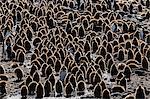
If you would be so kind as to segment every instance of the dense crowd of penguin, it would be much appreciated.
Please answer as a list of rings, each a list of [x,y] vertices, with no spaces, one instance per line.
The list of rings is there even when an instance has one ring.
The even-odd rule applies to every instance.
[[[0,0],[0,42],[2,53],[0,69],[0,97],[4,97],[5,95],[9,95],[8,90],[9,90],[8,86],[11,82],[9,77],[7,77],[7,67],[2,65],[8,62],[13,63],[9,66],[14,74],[15,81],[14,82],[18,84],[19,93],[23,99],[31,97],[42,99],[44,97],[64,97],[68,98],[77,96],[95,98],[110,99],[116,97],[127,99],[145,99],[149,97],[149,90],[140,83],[131,91],[128,90],[128,84],[133,81],[132,75],[145,76],[149,72],[150,62],[150,12],[150,5],[149,0],[96,0]],[[29,65],[27,65],[27,55],[32,55],[29,59]],[[91,93],[88,97],[87,93]]]

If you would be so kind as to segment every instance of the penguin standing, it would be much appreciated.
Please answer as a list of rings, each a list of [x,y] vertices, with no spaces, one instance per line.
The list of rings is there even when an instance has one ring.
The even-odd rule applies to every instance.
[[[57,94],[57,97],[61,97],[62,95],[63,89],[63,85],[61,81],[59,80],[58,80],[55,85],[55,90]]]
[[[146,7],[149,8],[150,6],[150,1],[148,0],[146,0]]]
[[[6,90],[6,82],[0,82],[0,95],[3,95],[7,93]]]
[[[44,88],[42,84],[40,82],[37,86],[36,91],[36,98],[43,98],[44,96]]]
[[[61,81],[64,82],[64,80],[67,74],[67,68],[66,67],[62,67],[59,75]]]
[[[79,9],[81,4],[81,0],[76,0],[78,8]]]
[[[94,89],[94,96],[97,98],[101,98],[102,94],[102,89],[100,85],[101,84],[97,84]]]
[[[0,74],[4,74],[5,72],[4,67],[0,65]]]
[[[73,87],[73,86],[70,82],[66,84],[65,89],[65,97],[67,98],[71,97],[74,90]]]
[[[28,86],[33,80],[34,79],[30,76],[29,75],[26,79],[26,86]]]
[[[111,99],[110,91],[108,89],[104,89],[106,90],[103,90],[102,97],[104,99]]]
[[[136,99],[146,99],[146,96],[144,88],[142,86],[138,86],[136,90],[135,95]]]
[[[23,85],[25,86],[22,86],[21,90],[21,94],[22,98],[20,99],[26,99],[27,98],[28,90],[27,86]]]
[[[17,81],[21,81],[24,75],[22,69],[18,68],[16,70],[15,68],[15,73],[18,79],[17,80]]]
[[[123,72],[125,76],[128,80],[129,82],[130,80],[131,74],[132,72],[130,67],[128,66],[127,65],[124,69],[124,72]]]
[[[50,95],[51,90],[52,92],[52,85],[50,81],[46,80],[44,86],[45,97],[49,97]]]
[[[85,94],[85,88],[86,90],[85,83],[86,82],[80,81],[79,81],[77,85],[77,95],[80,96]]]
[[[28,94],[31,95],[35,95],[36,88],[38,84],[37,82],[33,81],[28,85]]]
[[[10,44],[8,47],[7,45],[6,53],[7,51],[7,56],[9,60],[11,59],[12,49]]]

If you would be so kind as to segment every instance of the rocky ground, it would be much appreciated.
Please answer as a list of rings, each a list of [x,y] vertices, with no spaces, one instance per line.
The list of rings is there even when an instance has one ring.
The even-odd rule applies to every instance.
[[[15,68],[12,68],[13,65],[17,63],[20,64],[19,62],[9,61],[4,61],[4,59],[7,60],[7,56],[5,55],[3,55],[3,46],[4,45],[0,44],[0,55],[1,59],[0,66],[3,66],[5,71],[5,73],[0,75],[5,75],[8,77],[8,81],[6,81],[6,88],[7,92],[5,95],[1,95],[0,98],[7,99],[20,99],[21,97],[20,93],[21,91],[21,86],[28,76],[32,66],[31,63],[31,55],[32,55],[35,48],[34,47],[31,41],[31,53],[26,53],[25,56],[25,60],[22,66],[19,67],[23,70],[24,76],[21,82],[16,82],[17,78],[15,72],[14,74]],[[144,87],[147,99],[149,99],[150,95],[150,63],[149,66],[148,70],[143,70],[137,69],[139,70],[133,70],[131,74],[131,81],[127,82],[127,86],[126,91],[118,95],[114,95],[118,93],[111,93],[111,98],[114,99],[120,99],[124,98],[128,95],[135,95],[135,91],[138,86],[140,85]],[[124,15],[122,19],[132,21],[130,22],[134,22],[140,26],[137,29],[142,31],[143,27],[144,29],[146,28],[149,32],[150,30],[150,21],[149,19],[143,20],[145,21],[140,21],[140,19],[143,19],[143,14],[146,14],[147,9],[149,11],[145,6],[143,6],[143,10],[142,12],[138,12],[136,4],[133,4],[134,7],[133,12],[137,12],[137,13],[130,15],[132,16],[127,15]],[[111,79],[112,77],[110,73],[106,72],[104,74],[103,72],[102,78],[104,81],[108,89],[110,89],[115,85],[117,85],[117,81],[112,82]],[[92,86],[92,84],[86,84],[87,91],[86,89],[85,94],[86,95],[80,96],[75,96],[70,99],[77,99],[90,97],[88,98],[94,98],[93,92],[94,91],[90,89],[90,86]],[[96,54],[91,54],[91,58],[94,62],[97,57],[97,55]],[[51,97],[44,99],[55,99],[54,94],[55,93],[54,91],[50,93],[51,95]],[[119,0],[118,2],[127,4],[131,2],[133,1],[127,1],[127,2]],[[31,96],[29,94],[27,98],[30,99],[35,98],[35,96]],[[122,62],[120,62],[117,60],[115,60],[116,65],[117,65]],[[43,76],[41,79],[42,84],[45,80],[45,79]],[[139,42],[146,42],[145,40],[141,39],[140,38]],[[37,35],[33,35],[32,42],[36,36]],[[65,97],[63,96],[59,98],[57,99],[64,99]],[[127,53],[125,56],[125,60],[127,60]],[[56,79],[59,79],[58,75],[57,77],[56,75]],[[146,43],[148,46],[150,49],[150,45],[149,45]],[[143,75],[138,75],[138,74],[142,74]],[[82,13],[82,12],[83,11],[79,12]],[[141,65],[142,64],[138,65],[141,66]],[[37,4],[38,6],[38,1]],[[85,40],[84,38],[83,40]],[[67,48],[66,50],[68,50]],[[14,27],[15,29],[15,26]],[[15,30],[14,31],[15,33]],[[141,34],[142,36],[142,33]]]

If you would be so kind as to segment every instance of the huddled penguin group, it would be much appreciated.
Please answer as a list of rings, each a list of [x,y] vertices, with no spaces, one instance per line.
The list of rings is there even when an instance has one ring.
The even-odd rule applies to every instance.
[[[0,0],[0,54],[1,58],[0,67],[0,98],[17,95],[15,93],[19,94],[22,99],[35,98],[40,99],[46,97],[63,97],[67,98],[76,97],[90,98],[113,99],[148,99],[150,96],[149,92],[150,92],[148,84],[143,81],[149,81],[150,59],[150,10],[150,0],[126,0],[128,1],[120,0]]]

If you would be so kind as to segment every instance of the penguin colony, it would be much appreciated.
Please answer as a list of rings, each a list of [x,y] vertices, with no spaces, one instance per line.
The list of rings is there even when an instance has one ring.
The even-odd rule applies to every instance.
[[[146,99],[150,98],[149,92],[150,90],[148,86],[150,62],[150,21],[150,0],[0,0],[0,45],[1,50],[0,75],[0,98],[3,98],[7,96],[15,96],[17,92],[20,95],[22,99],[27,99],[36,98],[40,99],[46,97],[60,97],[69,98],[78,96],[83,98],[120,99]]]

